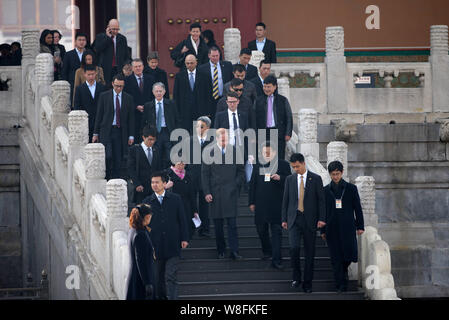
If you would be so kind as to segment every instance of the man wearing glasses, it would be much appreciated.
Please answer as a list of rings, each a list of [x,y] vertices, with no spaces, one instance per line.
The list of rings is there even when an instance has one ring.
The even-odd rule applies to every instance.
[[[112,84],[113,89],[102,93],[99,99],[97,114],[95,121],[95,125],[93,134],[92,143],[100,142],[105,146],[106,162],[106,179],[116,179],[121,177],[120,173],[122,161],[125,155],[128,151],[128,147],[134,144],[134,105],[133,98],[123,91],[125,81],[121,75],[115,75]]]
[[[129,51],[126,37],[119,33],[120,29],[119,23],[117,19],[111,19],[108,25],[105,33],[98,34],[94,42],[93,46],[98,56],[98,64],[103,68],[105,81],[108,83],[122,69],[125,62],[129,60],[131,55]]]

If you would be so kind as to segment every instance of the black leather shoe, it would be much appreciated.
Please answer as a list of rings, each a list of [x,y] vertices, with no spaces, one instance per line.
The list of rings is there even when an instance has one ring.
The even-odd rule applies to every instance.
[[[309,287],[304,287],[303,290],[305,293],[312,293],[312,289]]]
[[[282,264],[278,263],[272,263],[272,267],[279,270],[283,270],[284,268],[284,266]]]
[[[244,257],[240,256],[237,252],[232,252],[230,255],[230,258],[233,260],[240,260]]]
[[[267,260],[269,260],[273,257],[272,256],[268,254],[264,254],[262,258],[260,259],[265,261]]]
[[[219,253],[218,255],[218,259],[225,259],[225,254],[223,253]]]
[[[301,281],[292,281],[291,286],[291,288],[299,288],[301,283]]]

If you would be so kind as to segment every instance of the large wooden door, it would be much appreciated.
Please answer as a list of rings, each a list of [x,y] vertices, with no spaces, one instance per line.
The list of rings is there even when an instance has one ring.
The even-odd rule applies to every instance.
[[[190,24],[196,22],[200,22],[202,26],[202,31],[209,29],[213,31],[217,43],[222,49],[223,43],[223,33],[225,29],[231,27],[232,13],[232,0],[190,0],[186,1],[172,0],[157,0],[155,3],[155,45],[160,57],[160,67],[168,72],[170,91],[173,91],[174,76],[180,70],[174,64],[170,56],[170,50],[175,47],[181,41],[188,37]]]

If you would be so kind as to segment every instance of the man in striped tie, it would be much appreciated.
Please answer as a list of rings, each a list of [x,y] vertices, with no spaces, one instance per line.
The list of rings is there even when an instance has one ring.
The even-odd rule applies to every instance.
[[[220,50],[216,47],[211,47],[208,54],[209,62],[200,66],[198,70],[209,78],[209,82],[201,90],[200,97],[199,116],[208,116],[214,123],[214,118],[216,111],[217,102],[224,95],[224,84],[233,79],[232,68],[233,70],[232,64],[228,61],[220,61]]]

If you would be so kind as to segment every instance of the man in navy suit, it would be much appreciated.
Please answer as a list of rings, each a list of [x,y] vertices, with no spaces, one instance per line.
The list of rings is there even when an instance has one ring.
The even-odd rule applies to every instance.
[[[264,59],[270,63],[277,63],[276,52],[276,46],[275,42],[266,38],[266,25],[262,22],[256,23],[255,35],[256,33],[256,39],[248,43],[248,48],[251,50],[255,50],[262,51],[265,55]]]
[[[86,82],[77,87],[76,90],[73,109],[76,110],[83,110],[88,113],[89,129],[89,141],[92,141],[92,139],[97,111],[97,107],[100,94],[106,90],[106,88],[103,84],[96,82],[97,71],[95,65],[86,65],[84,72],[84,75],[86,79]]]
[[[154,99],[154,96],[152,92],[152,87],[155,82],[154,77],[147,73],[143,73],[144,67],[143,61],[140,59],[133,59],[132,64],[133,73],[129,77],[125,78],[125,86],[124,91],[132,96],[133,96],[135,107],[134,111],[135,115],[135,131],[134,135],[136,140],[135,143],[139,143],[142,142],[141,135],[141,131],[143,126],[142,122],[142,118],[144,111],[144,105]]]
[[[256,88],[257,97],[263,96],[264,94],[263,86],[264,84],[264,79],[271,74],[271,64],[265,60],[262,60],[259,65],[259,74],[255,77],[250,80],[255,86]]]
[[[201,86],[199,106],[199,116],[207,116],[213,120],[214,119],[217,103],[224,94],[224,85],[234,77],[232,73],[232,64],[228,61],[220,61],[220,54],[217,47],[211,47],[208,54],[209,62],[202,65],[198,68],[198,71],[203,74],[204,78],[206,79],[205,83]]]
[[[65,54],[63,62],[62,79],[68,81],[70,84],[70,104],[73,100],[73,92],[75,80],[75,76],[76,70],[80,68],[81,64],[82,56],[85,50],[87,43],[87,36],[82,33],[77,33],[75,37],[75,48]]]
[[[151,187],[154,192],[151,196],[146,197],[143,202],[151,205],[153,212],[153,216],[149,226],[152,230],[150,234],[152,242],[154,246],[156,259],[156,298],[160,300],[176,300],[178,294],[177,275],[179,259],[182,249],[187,248],[189,235],[183,203],[181,197],[174,193],[165,190],[166,184],[167,186],[165,173],[159,172],[152,173],[151,183]]]
[[[293,288],[299,287],[301,282],[300,251],[301,237],[304,241],[305,257],[303,290],[307,293],[312,293],[312,285],[315,251],[315,245],[317,229],[323,228],[326,224],[325,194],[321,177],[306,168],[304,156],[299,153],[291,155],[290,163],[295,173],[286,178],[282,206],[282,227],[288,231],[290,246],[291,263],[293,270],[293,280],[291,284]]]

